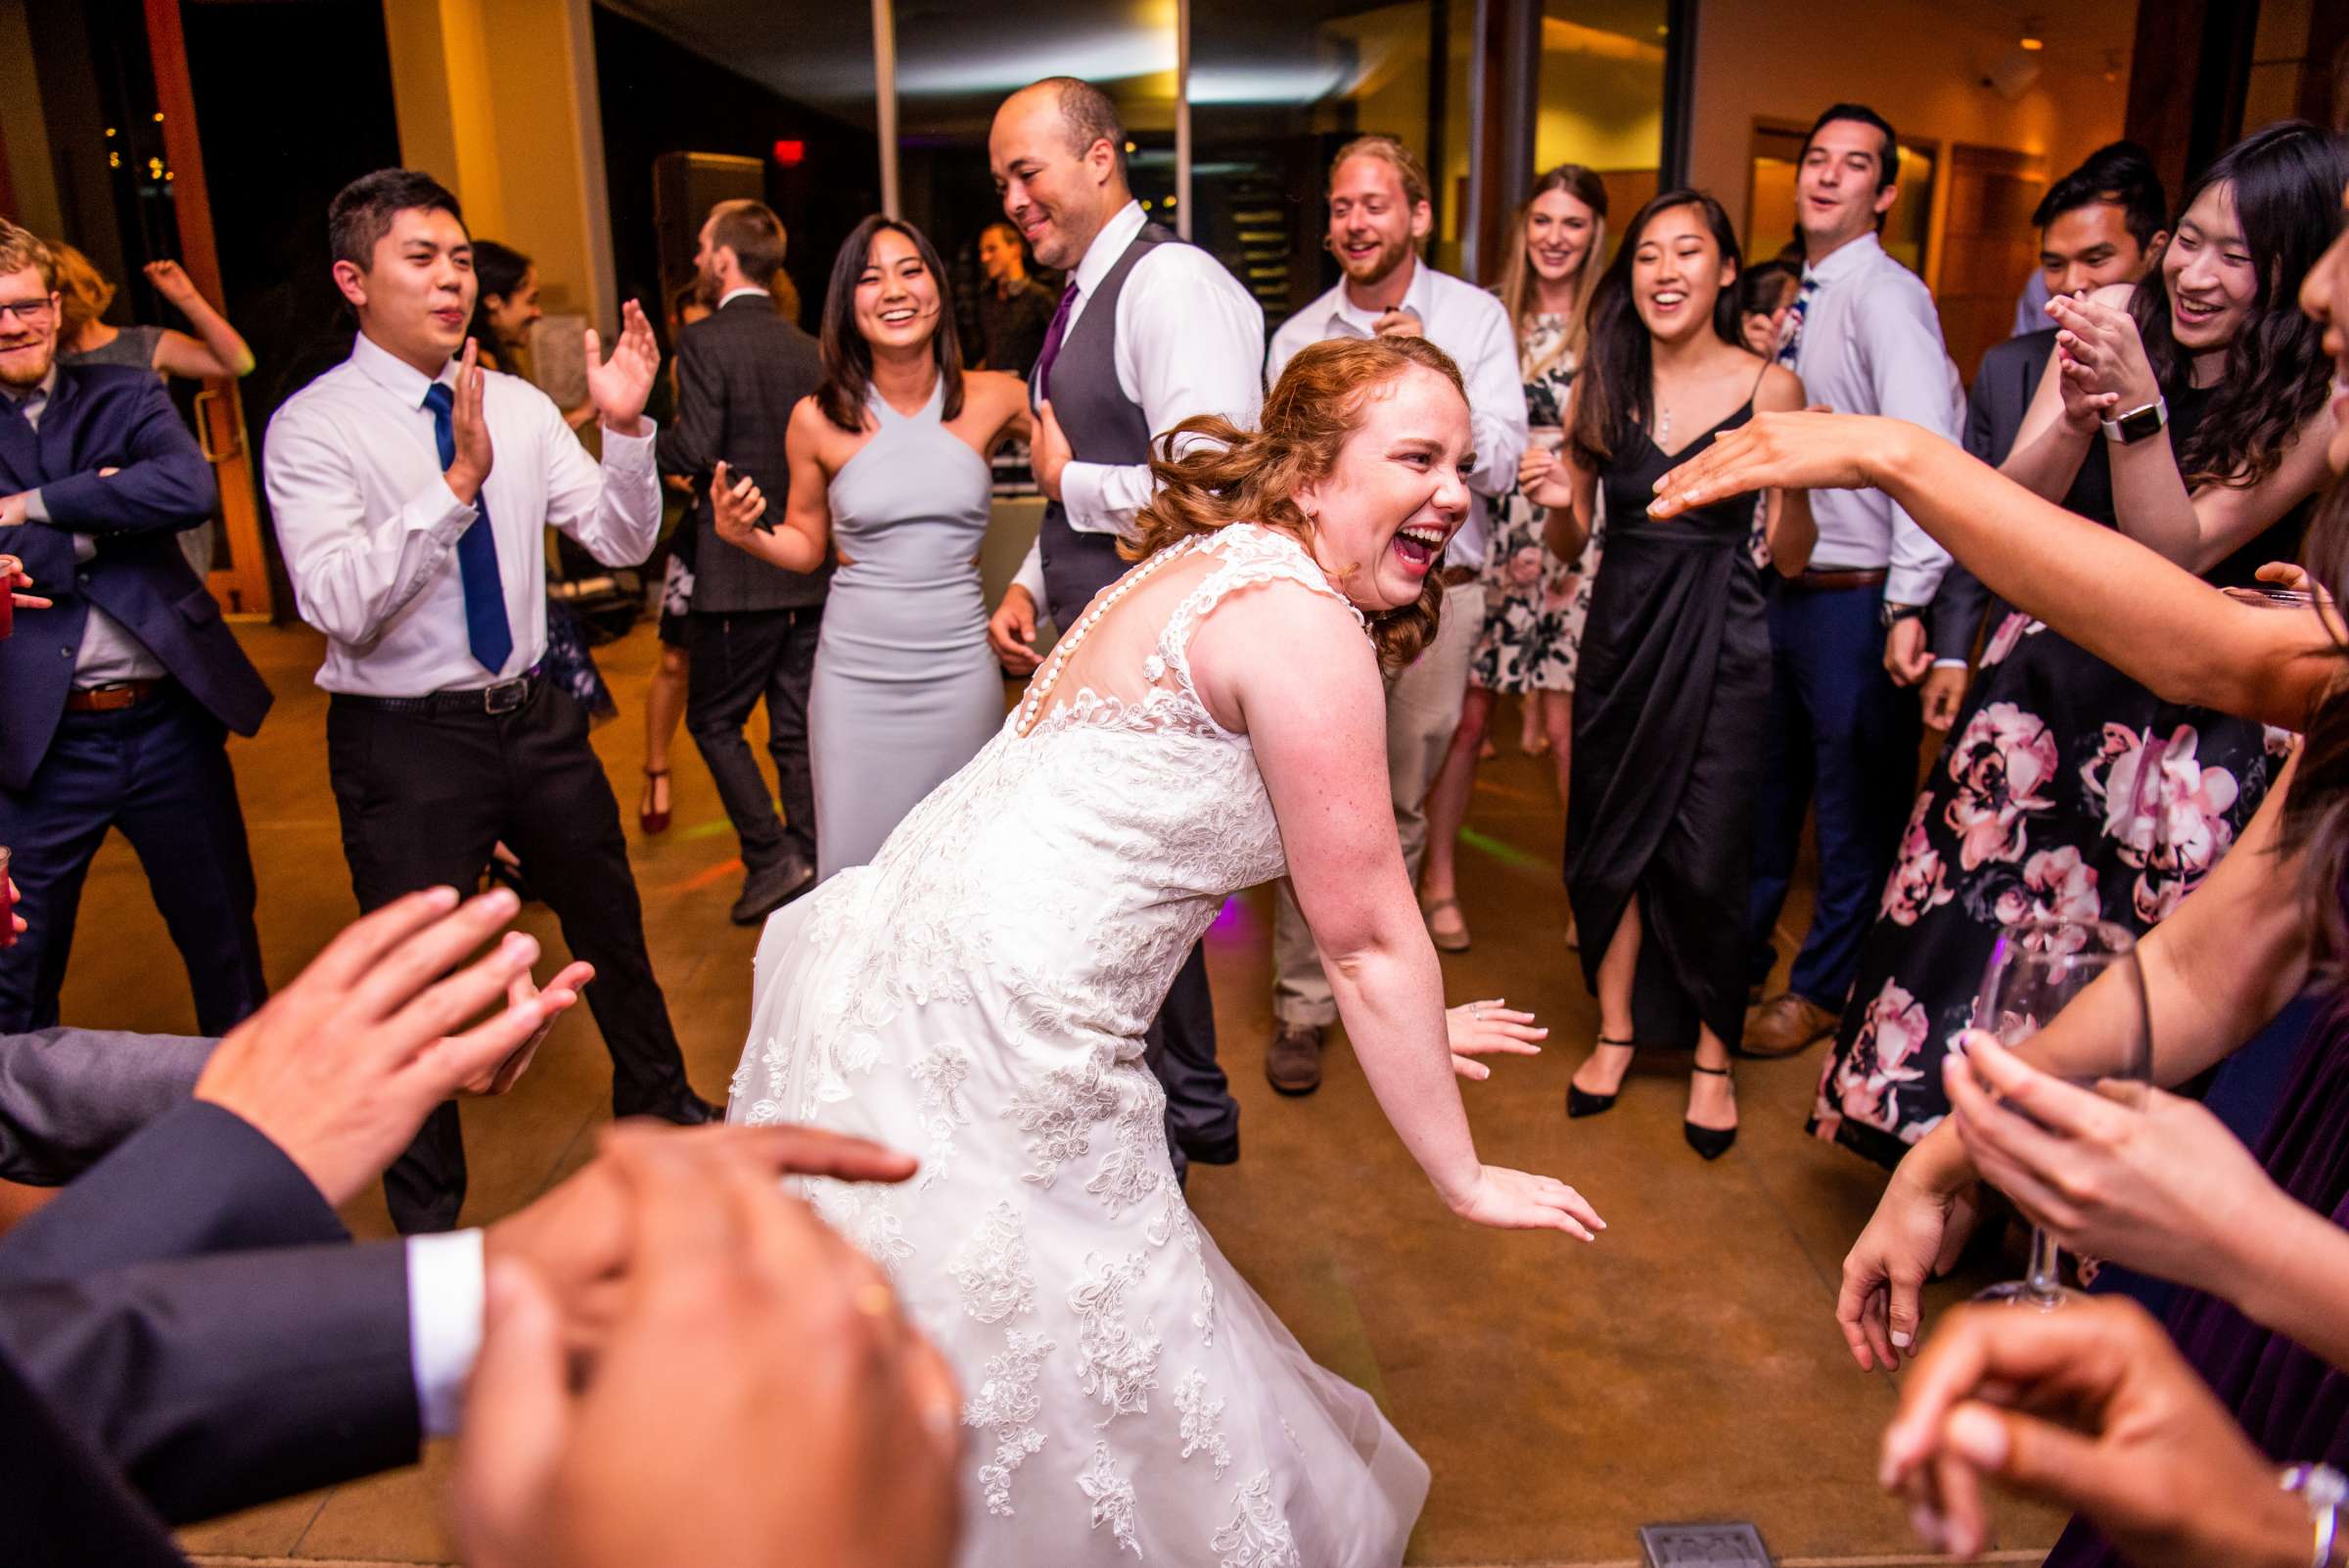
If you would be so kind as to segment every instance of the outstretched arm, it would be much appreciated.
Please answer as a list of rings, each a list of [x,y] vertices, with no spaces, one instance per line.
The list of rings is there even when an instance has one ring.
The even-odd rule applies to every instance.
[[[256,361],[248,344],[224,316],[207,301],[178,263],[169,259],[149,263],[144,270],[157,291],[185,316],[195,329],[195,336],[173,331],[165,333],[158,344],[153,367],[169,375],[189,379],[241,378],[252,373]]]
[[[1193,638],[1191,665],[1203,698],[1220,722],[1248,734],[1281,831],[1292,885],[1321,954],[1348,1033],[1384,1113],[1448,1205],[1463,1217],[1501,1227],[1555,1228],[1589,1239],[1601,1222],[1581,1196],[1554,1180],[1483,1165],[1478,1159],[1452,1072],[1437,957],[1416,909],[1392,821],[1385,755],[1385,696],[1375,660],[1352,615],[1326,598],[1277,584],[1242,592],[1216,611]]]
[[[1798,413],[1761,415],[1664,478],[1653,511],[1662,516],[1761,487],[1880,487],[1970,568],[1989,589],[2172,701],[2204,706],[2300,730],[2341,667],[2331,636],[2316,616],[2238,604],[2141,543],[2044,500],[1969,457],[1954,444],[1903,421],[1871,416]]]

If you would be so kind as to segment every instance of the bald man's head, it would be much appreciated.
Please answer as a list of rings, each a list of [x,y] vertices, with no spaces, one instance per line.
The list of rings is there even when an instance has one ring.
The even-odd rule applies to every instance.
[[[1059,270],[1073,270],[1106,223],[1131,199],[1125,172],[1125,131],[1113,102],[1095,86],[1072,77],[1050,77],[1011,94],[995,115],[990,138],[990,166],[1006,214],[1041,264]]]

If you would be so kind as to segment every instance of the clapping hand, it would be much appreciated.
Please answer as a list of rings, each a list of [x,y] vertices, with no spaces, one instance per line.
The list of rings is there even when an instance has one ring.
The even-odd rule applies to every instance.
[[[2125,1298],[2090,1298],[2051,1313],[1969,1305],[1951,1314],[1903,1385],[1900,1410],[1883,1437],[1880,1482],[1909,1500],[1912,1523],[1933,1549],[1969,1557],[1987,1549],[1992,1536],[1983,1498],[1984,1480],[2089,1516],[2138,1568],[2181,1568],[2308,1560],[2311,1525],[2306,1503],[2278,1488],[2276,1466],[2255,1449],[2151,1316]]]
[[[452,399],[451,417],[454,457],[444,475],[451,491],[466,505],[472,505],[494,466],[494,451],[484,413],[484,374],[479,363],[479,342],[469,338],[461,354]]]
[[[2098,422],[2114,407],[2134,409],[2155,402],[2160,391],[2134,319],[2126,308],[2092,298],[2057,297],[2049,300],[2048,312],[2059,326],[2056,347],[2060,375],[2065,384],[2066,420],[2086,418],[2074,406],[2076,398],[2094,404]]]
[[[460,1085],[466,1094],[484,1097],[503,1095],[522,1078],[561,1014],[595,976],[592,964],[576,960],[565,967],[542,992],[527,969],[514,977],[507,990],[508,1009],[515,1012],[539,1006],[545,1020],[506,1060]],[[552,1012],[540,1007],[542,1000],[557,1004]]]
[[[642,436],[642,411],[659,370],[660,352],[649,322],[637,301],[630,300],[622,307],[622,331],[608,359],[603,356],[598,334],[591,326],[584,332],[584,357],[588,392],[605,427],[620,436]]]
[[[2094,1089],[2074,1085],[2031,1067],[1984,1032],[1966,1033],[1963,1053],[1948,1056],[1944,1069],[1955,1127],[1977,1170],[2065,1248],[2227,1296],[2231,1238],[2260,1233],[2262,1210],[2285,1198],[2242,1143],[2201,1104],[2139,1085],[2116,1085],[2113,1092],[2144,1095],[2137,1110]]]
[[[593,1350],[609,1330],[633,1261],[626,1158],[631,1142],[648,1136],[676,1143],[699,1158],[722,1156],[747,1161],[772,1180],[787,1176],[815,1176],[854,1181],[901,1182],[918,1169],[914,1158],[864,1139],[798,1126],[666,1128],[624,1122],[604,1130],[596,1158],[548,1193],[484,1231],[484,1263],[492,1268],[503,1259],[527,1261],[562,1314],[566,1338],[576,1350]]]
[[[519,1004],[510,995],[538,954],[538,944],[527,935],[510,932],[488,954],[460,969],[469,955],[511,922],[520,904],[505,889],[460,903],[455,890],[438,887],[400,899],[348,927],[292,983],[220,1041],[194,1091],[239,1116],[274,1142],[334,1205],[352,1197],[407,1145],[431,1109],[469,1084],[510,1080],[511,1060],[576,999],[576,992],[561,984]],[[509,1005],[461,1035],[449,1033],[503,997]]]
[[[53,607],[50,599],[20,591],[32,585],[34,580],[24,570],[22,561],[13,556],[0,555],[0,588],[10,592],[13,607],[23,609],[45,609]]]
[[[714,529],[720,538],[738,546],[745,544],[766,511],[766,499],[752,478],[746,475],[737,478],[724,461],[720,459],[714,470],[711,496]]]
[[[1446,1013],[1447,1033],[1455,1075],[1478,1082],[1490,1078],[1492,1069],[1469,1058],[1487,1054],[1540,1054],[1540,1041],[1546,1038],[1548,1029],[1536,1026],[1534,1013],[1506,1008],[1505,998],[1492,998],[1451,1007]]]
[[[761,1568],[787,1561],[881,1568],[944,1568],[953,1546],[958,1510],[959,1397],[944,1360],[907,1319],[881,1270],[776,1186],[773,1164],[719,1141],[643,1131],[609,1143],[624,1192],[629,1274],[620,1290],[616,1323],[583,1378],[574,1378],[559,1303],[535,1268],[502,1257],[488,1268],[484,1337],[468,1394],[455,1492],[458,1538],[476,1568],[607,1568],[689,1561],[705,1568]]]
[[[1379,336],[1403,336],[1417,337],[1424,336],[1423,325],[1416,313],[1406,307],[1397,307],[1378,316],[1372,324],[1372,331]]]

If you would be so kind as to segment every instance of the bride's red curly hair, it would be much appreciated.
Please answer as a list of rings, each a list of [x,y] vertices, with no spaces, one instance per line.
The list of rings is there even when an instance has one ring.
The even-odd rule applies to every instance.
[[[1330,475],[1371,393],[1416,366],[1439,373],[1466,399],[1461,375],[1453,359],[1422,337],[1324,340],[1298,352],[1265,400],[1259,429],[1247,432],[1220,416],[1186,418],[1159,438],[1151,466],[1160,487],[1138,516],[1139,540],[1121,549],[1136,561],[1184,539],[1244,521],[1285,530],[1312,551],[1316,530],[1294,498],[1301,487]],[[1431,571],[1416,603],[1370,616],[1370,629],[1382,664],[1392,669],[1407,664],[1435,637],[1444,588]],[[1178,439],[1193,436],[1206,438],[1178,456],[1174,450]]]

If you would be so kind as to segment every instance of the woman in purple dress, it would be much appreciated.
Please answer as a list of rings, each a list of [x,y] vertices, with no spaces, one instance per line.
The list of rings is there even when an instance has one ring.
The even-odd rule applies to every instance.
[[[1944,1073],[1957,1112],[1911,1150],[1845,1264],[1837,1316],[1861,1367],[1893,1366],[1915,1346],[1920,1284],[1962,1244],[1977,1180],[1990,1178],[2067,1246],[2184,1283],[2167,1314],[2172,1336],[2247,1433],[2275,1461],[2349,1462],[2349,1011],[2337,983],[2349,964],[2349,695],[2340,684],[2349,630],[2326,598],[2281,610],[2226,596],[2142,544],[2054,507],[1911,426],[1858,416],[1761,418],[1669,477],[1656,508],[1666,515],[1763,486],[1879,486],[2000,595],[2161,694],[2306,733],[2305,743],[2231,855],[2139,945],[2160,1083],[2183,1083],[2246,1039],[2312,977],[2328,981],[2335,1002],[2304,1043],[2287,1091],[2254,1160],[2192,1102],[2157,1092],[2137,1112],[2059,1083],[2113,1070],[2113,1043],[2142,1027],[2134,976],[2116,969],[2011,1054],[1982,1040]],[[2306,340],[2275,346],[2330,358],[2335,390],[2312,439],[2334,477],[2306,547],[2314,583],[2337,598],[2349,589],[2349,243],[2341,234],[2297,291],[2311,323]],[[2086,1523],[2075,1523],[2050,1560],[2063,1568],[2116,1564],[2116,1549]],[[2316,135],[2304,151],[2349,208],[2349,150]]]

